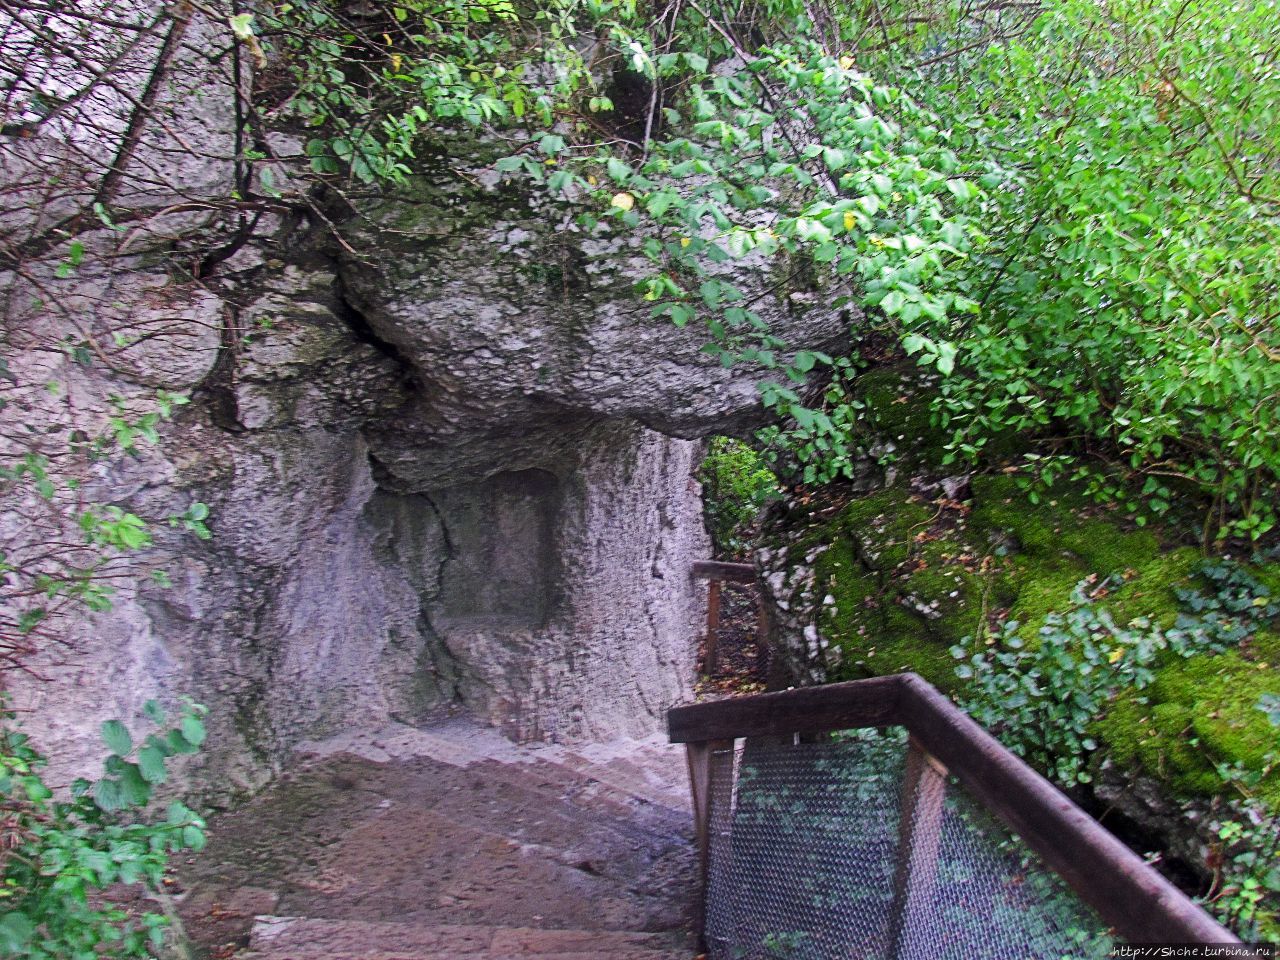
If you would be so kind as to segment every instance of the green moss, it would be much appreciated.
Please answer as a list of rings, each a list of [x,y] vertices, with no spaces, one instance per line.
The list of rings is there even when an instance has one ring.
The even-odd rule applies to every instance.
[[[806,551],[820,544],[830,547],[814,561],[818,592],[833,599],[819,614],[819,628],[839,653],[835,680],[913,670],[947,691],[960,687],[948,647],[983,633],[989,621],[1017,619],[1023,638],[1033,643],[1047,614],[1067,608],[1071,591],[1082,579],[1117,574],[1121,580],[1101,602],[1122,625],[1142,618],[1167,629],[1180,611],[1176,591],[1191,585],[1201,556],[1193,548],[1163,545],[1154,531],[1122,529],[1077,493],[1065,489],[1034,505],[1011,476],[975,477],[967,515],[891,489],[856,499],[832,519],[810,529],[802,540]],[[1280,735],[1255,706],[1263,693],[1280,693],[1280,633],[1262,632],[1239,652],[1183,659],[1171,654],[1157,671],[1155,683],[1144,691],[1126,691],[1097,723],[1096,734],[1105,755],[1166,782],[1178,796],[1203,796],[1224,792],[1217,763],[1259,769],[1268,751],[1280,750]],[[1280,594],[1280,562],[1254,570],[1259,579]],[[1259,794],[1280,807],[1280,772],[1265,781]]]
[[[946,433],[933,427],[931,410],[932,393],[922,388],[920,371],[912,365],[873,369],[859,377],[855,389],[856,395],[867,405],[875,434],[893,443],[901,455],[908,456],[915,464],[939,466],[945,453]]]
[[[1245,770],[1262,768],[1267,753],[1280,749],[1280,734],[1256,706],[1263,693],[1280,693],[1280,673],[1275,662],[1246,659],[1235,651],[1218,656],[1174,659],[1159,670],[1154,685],[1140,694],[1132,690],[1122,695],[1097,725],[1098,734],[1106,744],[1109,755],[1126,766],[1138,768],[1170,784],[1177,795],[1208,796],[1222,792],[1224,784],[1216,769],[1218,764],[1241,765]],[[1273,806],[1280,807],[1280,771],[1263,780],[1258,795]]]

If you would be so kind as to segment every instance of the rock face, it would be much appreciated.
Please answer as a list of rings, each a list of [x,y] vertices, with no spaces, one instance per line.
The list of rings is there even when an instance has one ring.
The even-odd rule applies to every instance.
[[[192,291],[209,323],[200,341],[151,342],[132,368],[68,370],[84,392],[143,398],[154,371],[166,371],[166,388],[194,391],[161,444],[99,478],[98,494],[149,517],[179,514],[194,500],[210,505],[212,541],[168,534],[153,558],[174,580],[167,590],[138,577],[121,581],[112,612],[66,627],[79,653],[41,664],[48,683],[18,682],[16,700],[44,725],[31,731],[76,772],[96,767],[95,726],[107,716],[135,717],[145,699],[188,693],[212,709],[207,778],[230,790],[253,790],[297,744],[355,726],[418,718],[457,703],[521,739],[582,740],[649,733],[660,727],[664,709],[690,692],[702,599],[687,570],[710,553],[695,474],[706,432],[740,428],[756,415],[755,371],[727,371],[700,351],[701,337],[654,318],[628,294],[635,266],[606,239],[564,231],[565,212],[538,208],[516,188],[451,187],[442,176],[353,220],[347,239],[362,257],[331,255],[302,227],[239,252],[218,282]],[[796,347],[831,348],[845,325],[831,313],[777,311],[781,331]]]
[[[107,717],[138,718],[144,700],[189,694],[211,708],[207,781],[227,791],[254,789],[299,741],[460,704],[519,738],[581,740],[651,732],[690,686],[701,601],[688,567],[709,554],[695,472],[705,434],[743,430],[758,416],[757,369],[725,369],[701,350],[705,336],[655,317],[630,289],[646,265],[636,241],[575,225],[577,210],[496,176],[491,162],[510,148],[439,130],[408,187],[389,197],[302,197],[234,209],[230,196],[278,197],[265,177],[246,174],[233,130],[254,58],[220,17],[133,0],[117,13],[164,27],[112,76],[113,31],[83,26],[76,81],[103,89],[49,123],[32,112],[18,140],[0,142],[0,169],[31,178],[41,156],[71,155],[82,193],[67,192],[61,232],[45,226],[50,204],[33,186],[27,208],[5,216],[0,238],[28,259],[0,258],[6,368],[19,386],[5,393],[0,448],[12,464],[42,438],[81,483],[48,499],[13,483],[0,504],[0,545],[8,559],[39,566],[40,543],[84,536],[71,526],[80,493],[158,522],[155,546],[142,561],[114,564],[112,610],[87,619],[72,607],[46,622],[67,646],[42,648],[31,660],[43,681],[16,674],[8,684],[36,739],[72,773],[97,773],[96,726]],[[756,308],[794,349],[838,350],[848,323],[802,291],[776,297],[762,267]],[[92,438],[131,429],[154,406],[157,389],[191,394],[155,445],[136,443],[129,458],[84,456]],[[267,129],[274,183],[289,192],[288,170],[306,166],[299,142]],[[210,506],[210,542],[183,535],[181,516],[196,502]],[[91,150],[79,142],[87,129],[101,133]],[[151,579],[152,567],[165,569],[172,587]]]

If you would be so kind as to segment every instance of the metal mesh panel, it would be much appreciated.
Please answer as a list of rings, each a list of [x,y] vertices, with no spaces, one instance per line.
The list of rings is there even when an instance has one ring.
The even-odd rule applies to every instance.
[[[726,751],[713,756],[706,936],[714,960],[916,960],[1048,960],[1106,957],[1111,945],[1103,924],[1021,843],[983,811],[956,783],[908,761],[905,733],[863,731],[816,743],[750,741],[737,753]]]

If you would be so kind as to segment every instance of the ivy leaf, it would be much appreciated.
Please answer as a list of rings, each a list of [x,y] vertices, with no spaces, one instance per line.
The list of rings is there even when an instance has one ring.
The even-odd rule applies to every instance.
[[[126,805],[136,807],[144,806],[149,800],[151,795],[151,786],[143,776],[137,764],[129,764],[124,771],[120,781],[121,793]]]
[[[651,195],[646,201],[646,210],[655,218],[660,217],[674,204],[679,200],[678,195],[671,191],[660,191]]]
[[[695,315],[695,311],[689,306],[682,304],[671,304],[667,311],[672,322],[678,327],[684,327]]]
[[[962,203],[966,203],[978,196],[979,191],[977,187],[967,180],[957,179],[950,179],[946,181],[947,188],[956,199]]]
[[[125,804],[121,786],[118,780],[105,778],[96,782],[93,787],[93,798],[97,806],[106,813],[114,813],[124,808]]]
[[[957,353],[957,347],[953,344],[946,342],[942,342],[937,345],[938,352],[936,366],[939,372],[946,376],[953,372],[955,365],[955,360]]]
[[[621,184],[631,177],[631,169],[623,162],[614,158],[610,158],[606,163],[606,170],[610,178]]]
[[[188,825],[182,829],[182,840],[185,847],[193,851],[198,852],[203,849],[206,843],[206,839],[204,831],[197,826],[193,825]]]
[[[180,731],[175,729],[170,731],[168,735],[168,748],[175,754],[188,754],[197,752],[198,748],[191,744],[183,735]]]
[[[156,746],[152,745],[143,748],[138,755],[138,768],[142,776],[149,784],[164,784],[167,775],[165,753]]]
[[[192,714],[186,714],[181,721],[181,732],[186,741],[195,747],[199,747],[204,741],[206,737],[206,731],[204,725],[200,719]]]
[[[133,745],[131,735],[123,723],[118,720],[108,720],[101,725],[101,736],[107,747],[115,754],[123,757],[130,753]]]

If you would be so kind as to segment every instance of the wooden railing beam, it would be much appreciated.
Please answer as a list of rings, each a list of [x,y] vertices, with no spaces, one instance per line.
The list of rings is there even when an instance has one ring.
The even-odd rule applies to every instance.
[[[671,742],[681,743],[748,737],[829,732],[835,730],[894,725],[901,721],[897,701],[901,688],[899,677],[885,677],[847,683],[810,687],[672,708],[668,713],[668,731]]]
[[[706,579],[748,584],[753,584],[757,582],[757,572],[755,567],[751,564],[723,562],[719,561],[700,561],[692,564],[691,572],[694,579]]]
[[[914,673],[737,698],[673,708],[667,713],[670,740],[690,744],[746,737],[801,735],[870,727],[905,726],[920,748],[945,766],[978,801],[1002,819],[1108,923],[1130,942],[1165,943],[1188,942],[1234,944],[1239,940],[1053,786],[1002,745],[936,689]]]

